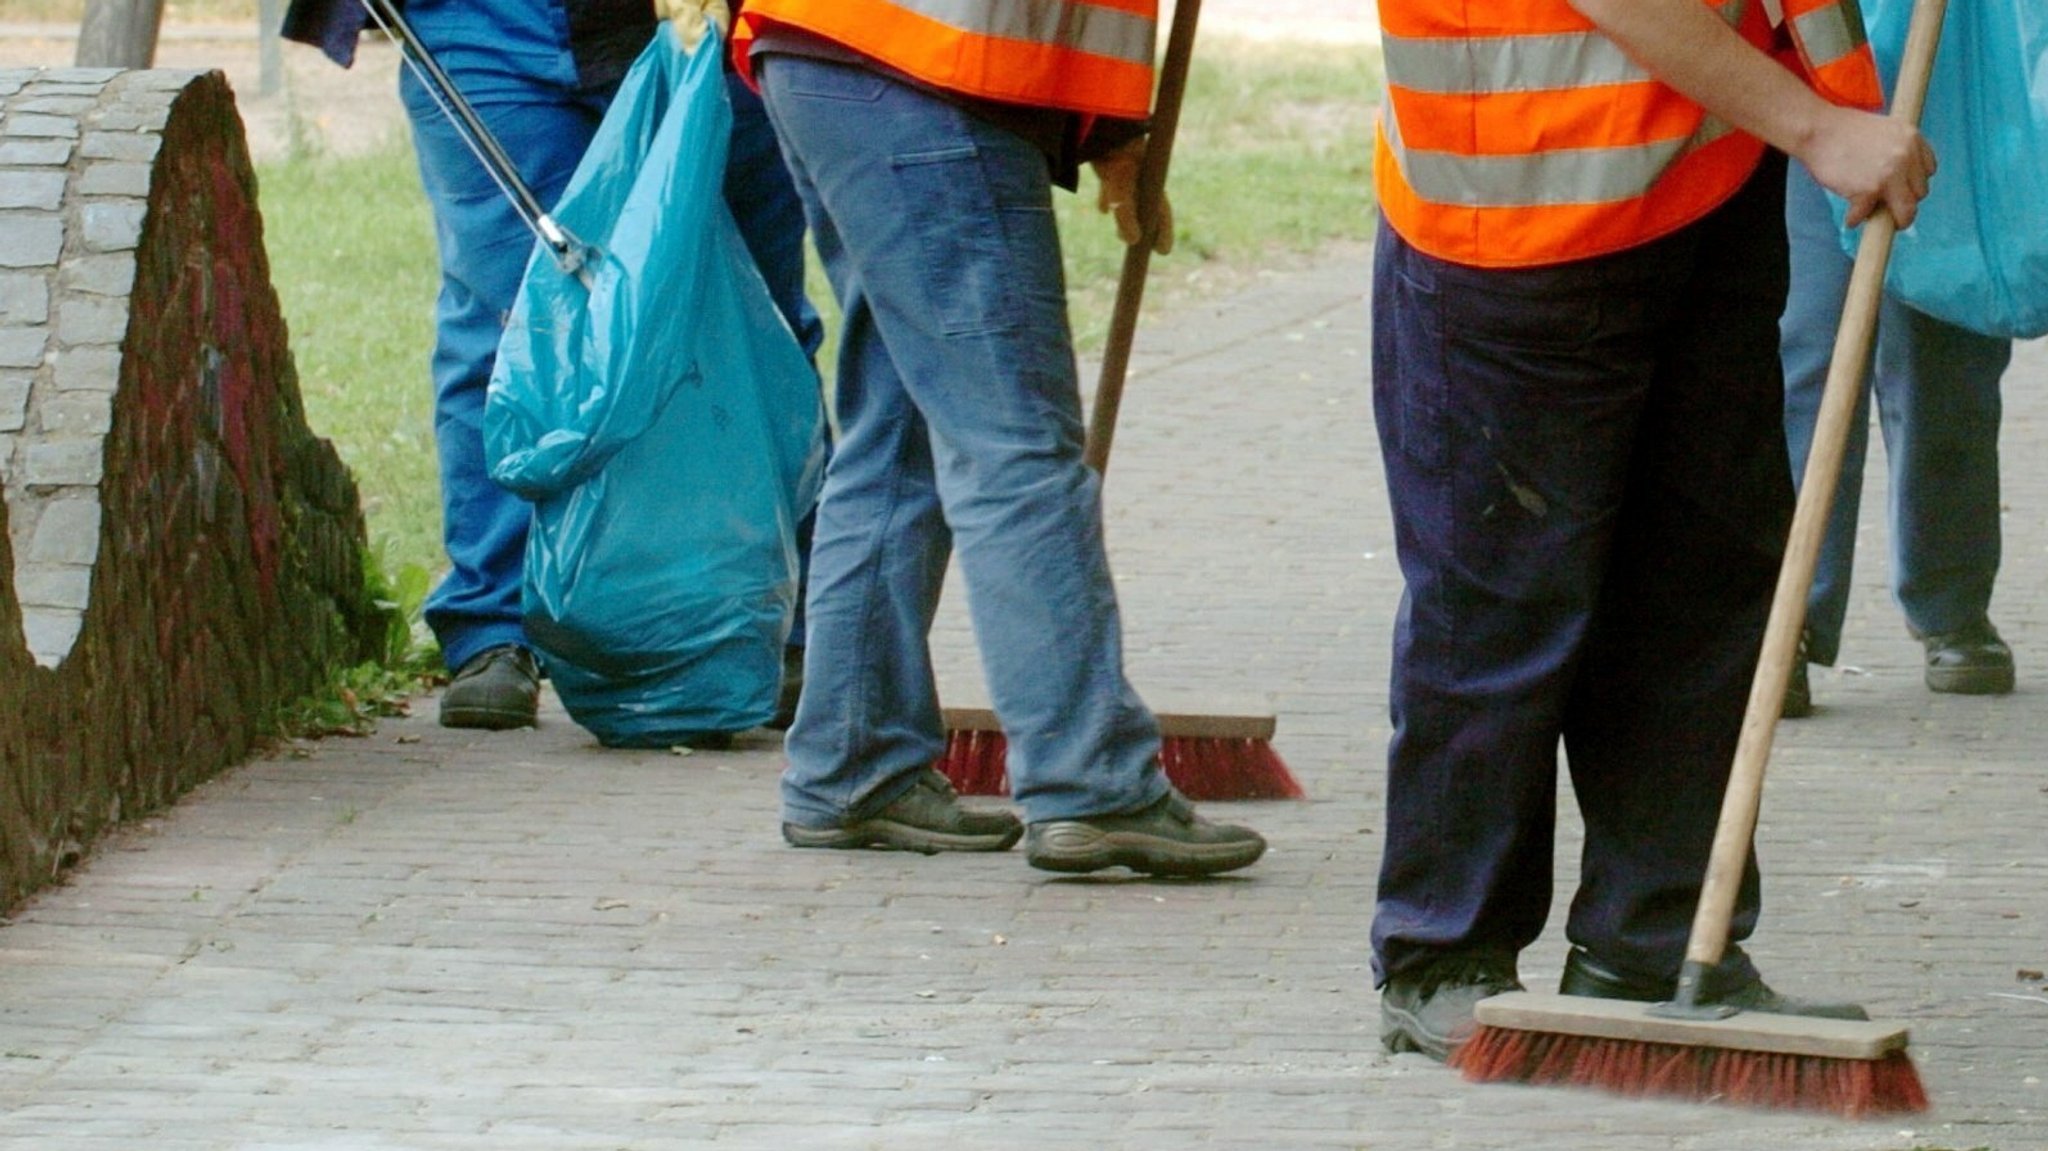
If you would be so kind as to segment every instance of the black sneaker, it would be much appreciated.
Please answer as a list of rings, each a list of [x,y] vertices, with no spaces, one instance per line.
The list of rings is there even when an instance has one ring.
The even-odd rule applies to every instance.
[[[2013,653],[1987,619],[1947,634],[1922,637],[1926,655],[1925,684],[1933,692],[1976,695],[2001,695],[2013,692],[2016,680]]]
[[[950,782],[935,769],[926,768],[909,790],[870,816],[835,827],[817,828],[783,822],[782,833],[789,845],[804,848],[904,850],[930,854],[942,852],[988,852],[1009,850],[1023,833],[1022,821],[1006,811],[977,811],[963,806]]]
[[[1862,1006],[1851,1002],[1806,1000],[1779,994],[1767,986],[1739,950],[1734,948],[1702,983],[1701,1005],[1723,1005],[1761,1013],[1863,1021],[1870,1017]],[[1674,998],[1677,979],[1656,980],[1625,973],[1597,961],[1583,948],[1573,947],[1568,955],[1560,985],[1562,995],[1663,1003]]]
[[[1151,875],[1198,877],[1231,871],[1250,865],[1265,852],[1265,839],[1247,827],[1213,823],[1199,816],[1187,800],[1171,789],[1163,797],[1139,811],[1031,824],[1026,842],[1027,861],[1033,866],[1055,872],[1088,873],[1119,865]]]
[[[1380,993],[1381,1041],[1388,1053],[1417,1052],[1441,1062],[1475,1030],[1474,1012],[1477,1002],[1501,993],[1523,990],[1512,956],[1496,952],[1452,952],[1391,977]]]
[[[440,702],[440,724],[452,728],[503,730],[536,725],[540,670],[532,652],[515,644],[490,648],[471,657],[455,673]]]

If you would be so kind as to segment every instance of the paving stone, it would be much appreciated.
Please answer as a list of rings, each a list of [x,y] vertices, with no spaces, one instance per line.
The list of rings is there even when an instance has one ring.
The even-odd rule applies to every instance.
[[[76,146],[69,140],[23,140],[0,138],[0,165],[15,166],[61,165],[68,162]]]
[[[22,170],[0,170],[0,209],[24,209],[55,210],[62,205],[66,179],[62,171]]]
[[[0,267],[23,268],[47,267],[55,264],[62,249],[64,230],[62,220],[56,217],[23,213],[0,213]]]
[[[150,191],[151,166],[147,163],[106,161],[89,164],[80,175],[76,190],[79,195],[107,195],[143,197]]]
[[[27,405],[32,381],[31,377],[19,375],[0,375],[0,432],[17,432],[22,430],[26,423]],[[0,465],[4,465],[6,456],[0,456]]]
[[[97,558],[102,514],[98,499],[60,499],[44,505],[25,557],[30,562],[60,565],[89,565]]]
[[[47,328],[39,325],[32,327],[10,327],[0,328],[0,368],[34,368],[42,363],[49,336]]]
[[[42,275],[0,272],[0,327],[19,325],[38,325],[46,322],[49,315],[49,283]]]
[[[122,201],[96,201],[86,203],[80,211],[83,237],[90,248],[102,252],[133,249],[138,242],[147,211],[147,204]]]
[[[119,384],[121,360],[118,348],[71,347],[63,349],[53,356],[55,386],[59,391],[80,390],[114,391]]]
[[[123,297],[97,297],[80,295],[64,299],[59,303],[56,330],[59,340],[66,346],[119,344],[127,334],[129,323],[128,300]],[[88,218],[88,231],[92,227]]]
[[[32,442],[27,444],[21,469],[21,482],[33,486],[49,486],[98,485],[104,470],[104,445],[98,438],[88,440]]]

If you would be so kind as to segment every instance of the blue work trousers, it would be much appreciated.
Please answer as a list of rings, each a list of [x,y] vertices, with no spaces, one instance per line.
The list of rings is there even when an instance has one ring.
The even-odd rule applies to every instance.
[[[2011,358],[2011,342],[1937,320],[1887,296],[1881,304],[1875,349],[1865,375],[1807,607],[1808,658],[1832,666],[1839,652],[1849,598],[1869,429],[1870,395],[1875,392],[1890,472],[1891,590],[1916,636],[1947,634],[1986,620],[2001,556],[1999,438],[2002,409],[2000,380]],[[1792,256],[1791,290],[1782,323],[1787,439],[1795,480],[1802,483],[1852,267],[1824,192],[1801,164],[1788,173],[1787,214]]]
[[[758,61],[767,104],[844,318],[835,394],[840,435],[824,483],[812,552],[805,691],[787,740],[784,819],[803,826],[835,826],[888,804],[945,751],[928,638],[950,552],[957,551],[991,699],[1006,731],[1011,788],[1030,821],[1134,810],[1165,794],[1156,721],[1124,678],[1120,621],[1105,552],[1098,477],[1082,462],[1083,423],[1046,158],[1029,143],[940,99],[860,67],[798,56],[769,55]]]
[[[451,567],[430,595],[423,611],[451,670],[489,647],[526,642],[521,621],[523,557],[531,507],[490,480],[480,434],[487,388],[505,318],[509,313],[536,240],[423,83],[408,71],[401,74],[401,95],[411,122],[421,176],[433,212],[442,274],[432,366],[445,547]],[[569,45],[567,18],[560,0],[515,0],[489,5],[433,0],[410,0],[405,12],[420,37],[496,137],[541,203],[557,201],[595,132],[615,87],[592,90],[580,86]],[[759,99],[729,72],[735,116],[725,194],[773,297],[808,353],[822,343],[822,324],[805,299],[802,213]]]
[[[1371,940],[1380,981],[1447,952],[1518,953],[1539,935],[1551,907],[1558,750],[1562,743],[1586,832],[1578,886],[1566,926],[1570,939],[1626,973],[1669,979],[1679,968],[1744,710],[1790,517],[1792,490],[1785,458],[1776,323],[1786,292],[1782,161],[1771,161],[1725,205],[1679,232],[1621,253],[1556,266],[1487,270],[1431,259],[1382,225],[1373,276],[1373,397],[1405,586],[1394,628],[1386,840]],[[1756,920],[1759,888],[1753,859],[1740,889],[1733,939],[1745,938]]]

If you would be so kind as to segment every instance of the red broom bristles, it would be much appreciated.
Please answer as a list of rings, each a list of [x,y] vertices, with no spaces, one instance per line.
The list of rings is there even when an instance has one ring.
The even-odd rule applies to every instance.
[[[1834,1058],[1611,1039],[1483,1026],[1452,1053],[1449,1063],[1471,1081],[1592,1087],[1627,1095],[1672,1097],[1780,1109],[1818,1110],[1853,1118],[1925,1111],[1929,1102],[1914,1066],[1905,1051],[1894,1051],[1877,1060]]]
[[[1263,739],[1166,735],[1162,738],[1161,763],[1170,782],[1187,798],[1198,801],[1305,798],[1305,793],[1270,743]],[[1003,795],[1008,793],[1004,734],[990,730],[956,730],[950,734],[945,756],[935,765],[962,795]]]

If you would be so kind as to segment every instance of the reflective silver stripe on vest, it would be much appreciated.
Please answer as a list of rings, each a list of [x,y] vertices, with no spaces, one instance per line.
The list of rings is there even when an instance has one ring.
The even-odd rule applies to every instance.
[[[1651,78],[1612,41],[1596,32],[1464,38],[1383,38],[1384,71],[1389,82],[1405,89],[1437,95],[1512,93],[1643,82]]]
[[[1791,19],[1793,33],[1808,62],[1815,68],[1826,67],[1858,52],[1866,42],[1867,36],[1859,9],[1855,3],[1838,2]]]
[[[1065,47],[1089,54],[1148,66],[1153,62],[1155,19],[1074,0],[890,0],[894,6],[975,35]]]
[[[1596,31],[1561,33],[1437,38],[1382,36],[1385,75],[1390,83],[1405,89],[1435,95],[1483,95],[1554,90],[1648,82],[1653,78],[1608,37]],[[1731,26],[1739,24],[1748,0],[1730,0],[1717,10]]]
[[[1622,147],[1567,149],[1508,155],[1473,156],[1443,152],[1407,150],[1401,141],[1396,110],[1391,103],[1382,105],[1383,122],[1389,146],[1410,188],[1425,202],[1475,208],[1526,208],[1625,202],[1643,195],[1681,158],[1730,133],[1728,124],[1709,115],[1690,137]]]
[[[1400,131],[1397,99],[1390,93],[1381,110],[1388,145],[1409,186],[1422,199],[1433,203],[1476,208],[1523,208],[1624,202],[1645,195],[1676,162],[1733,131],[1727,123],[1708,115],[1689,137],[1610,147],[1556,148],[1531,153],[1479,155],[1406,149]],[[1654,81],[1602,33],[1577,33],[1458,38],[1382,38],[1388,86],[1439,96],[1486,95],[1538,91],[1558,91]],[[1717,10],[1732,27],[1740,24],[1749,0],[1727,0]]]

